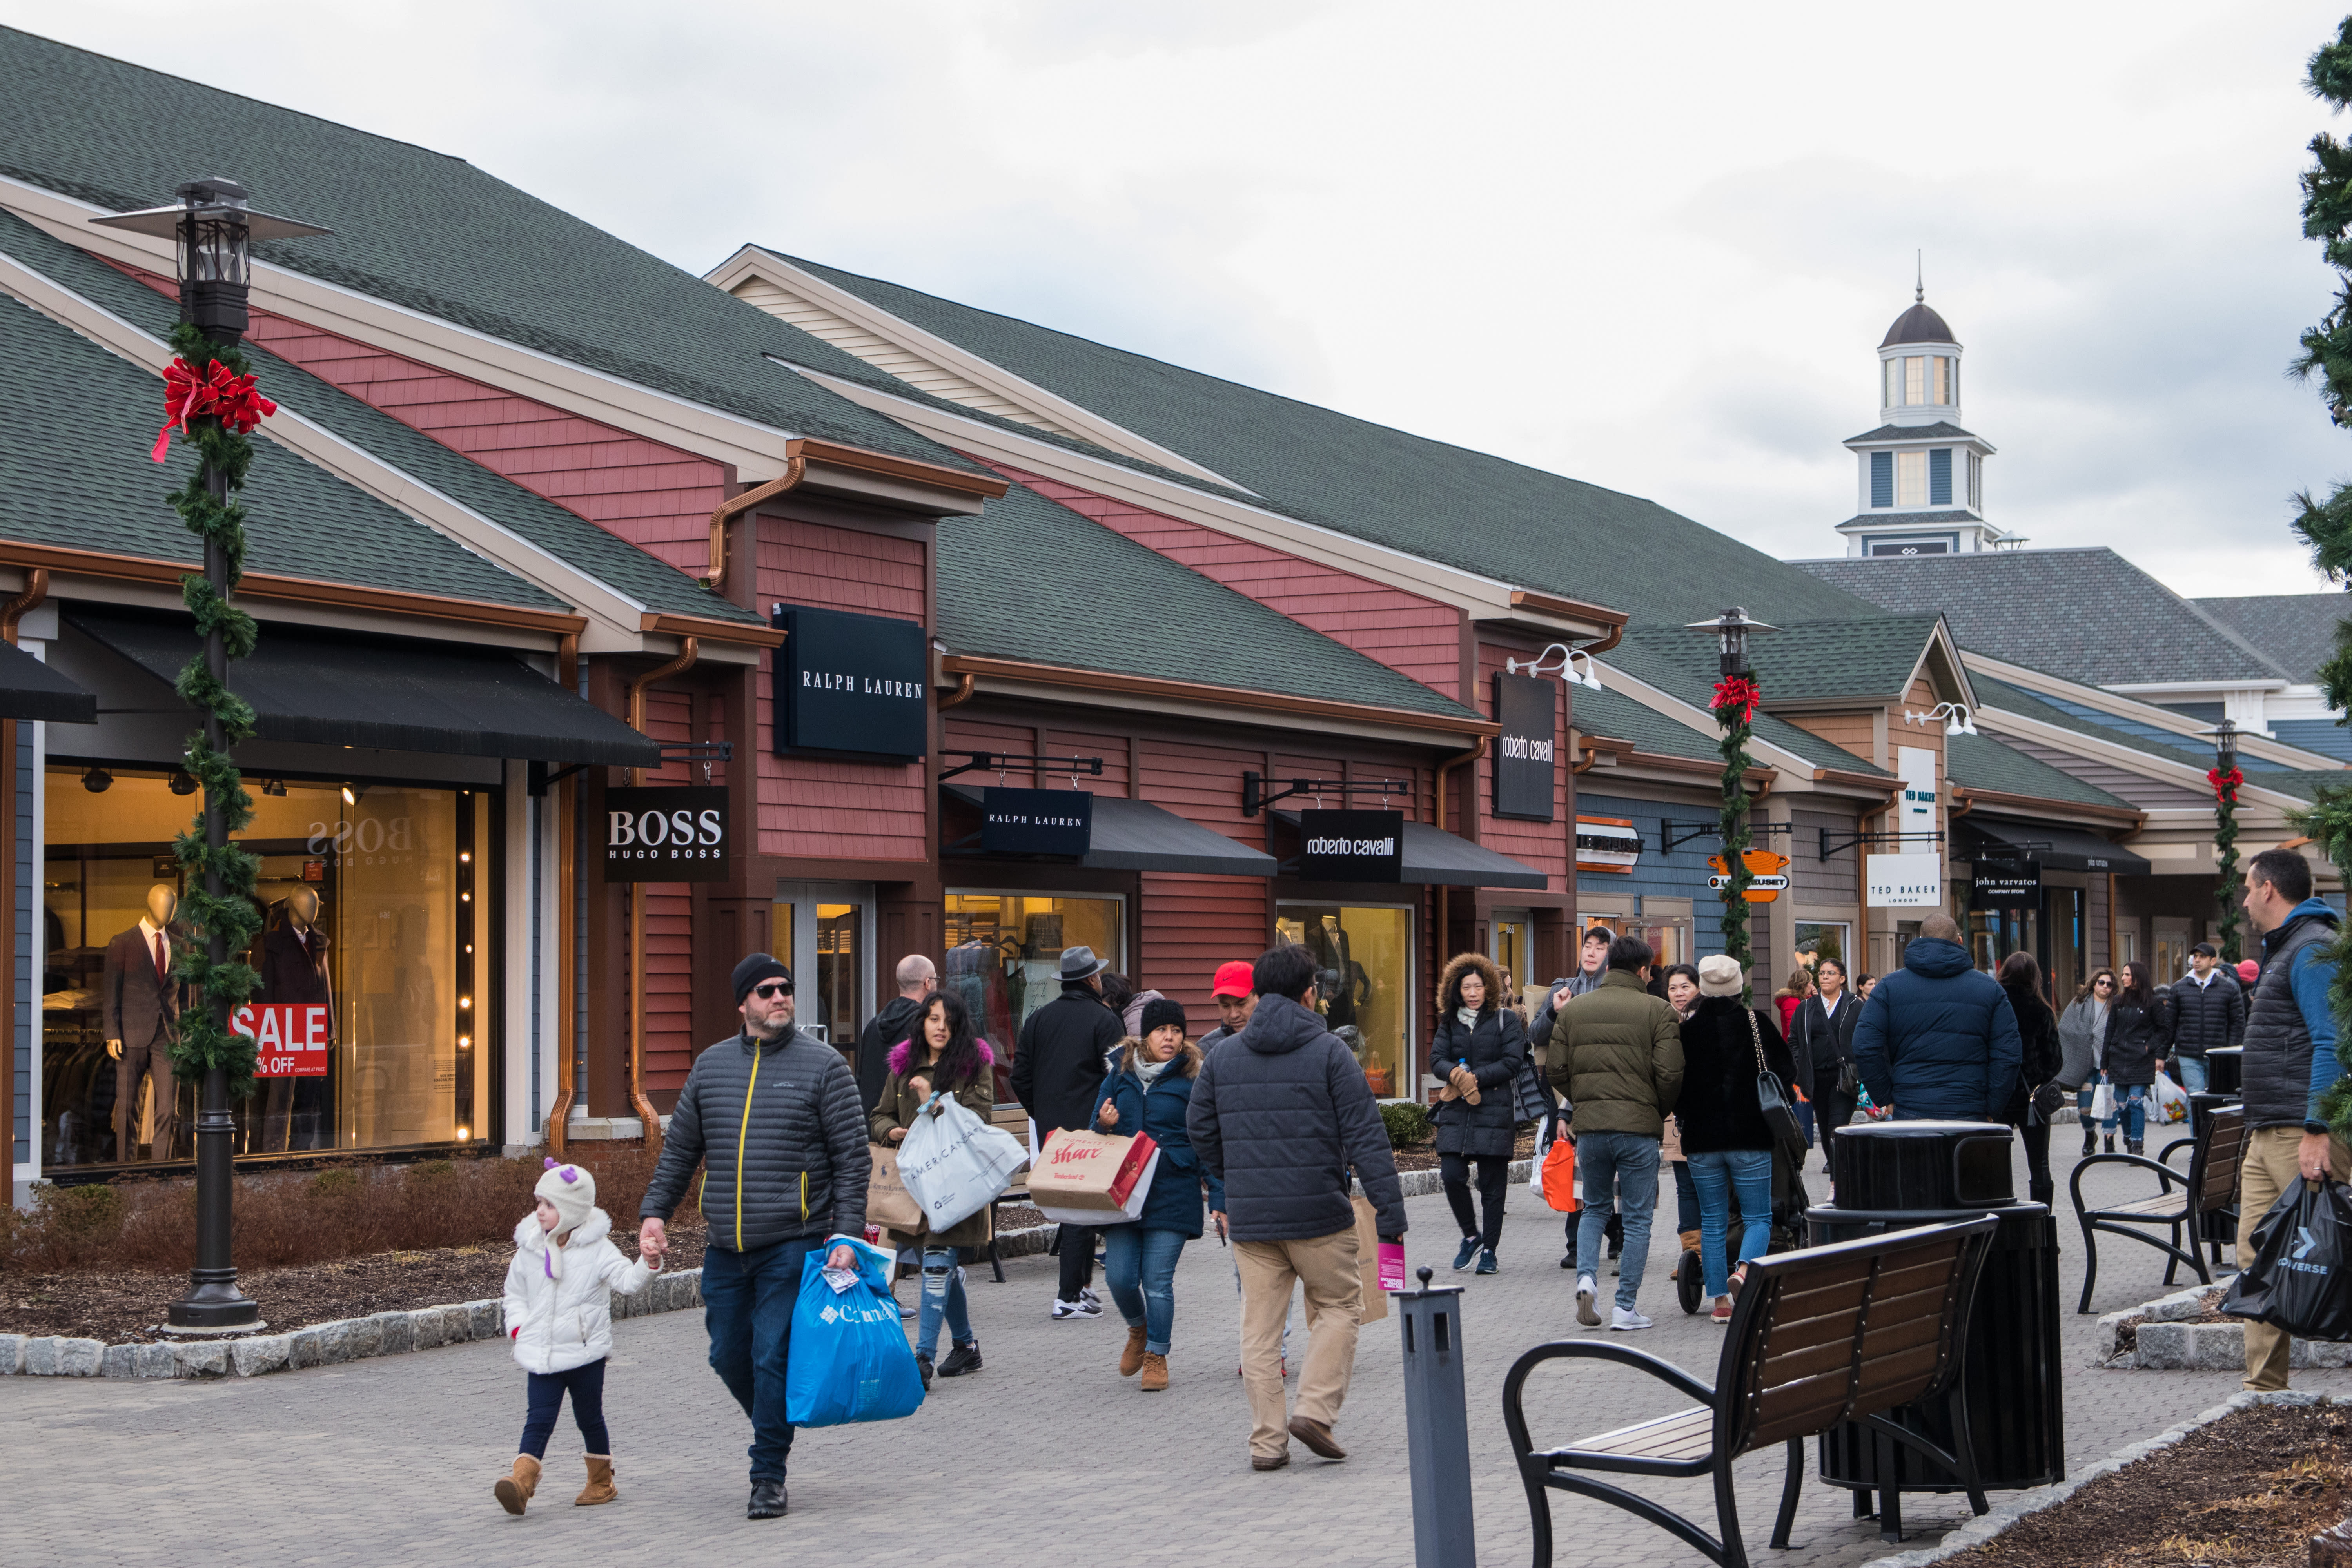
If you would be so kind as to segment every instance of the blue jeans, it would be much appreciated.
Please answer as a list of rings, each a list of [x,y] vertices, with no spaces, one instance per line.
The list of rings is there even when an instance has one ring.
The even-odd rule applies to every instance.
[[[1701,1229],[1702,1211],[1696,1189],[1686,1161],[1671,1162],[1677,1199],[1677,1232],[1688,1232]]]
[[[2152,1090],[2150,1087],[2142,1085],[2125,1086],[2117,1085],[2115,1089],[2117,1110],[2123,1125],[2124,1135],[2127,1142],[2140,1142],[2144,1137],[2147,1108]]]
[[[712,1247],[706,1251],[700,1286],[709,1342],[709,1363],[752,1423],[753,1439],[749,1450],[751,1480],[783,1479],[794,1430],[786,1418],[786,1380],[791,1327],[807,1254],[823,1244],[814,1237],[782,1241],[740,1252]]]
[[[607,1362],[604,1357],[578,1367],[553,1373],[527,1373],[528,1412],[519,1452],[542,1459],[567,1392],[572,1395],[573,1417],[583,1437],[585,1453],[604,1457],[611,1456],[610,1436],[602,1412],[602,1395]]]
[[[1634,1307],[1646,1258],[1657,1194],[1661,1144],[1655,1136],[1597,1131],[1580,1136],[1575,1148],[1581,1186],[1578,1255],[1580,1274],[1596,1274],[1603,1255],[1604,1235],[1612,1205],[1622,1200],[1623,1244],[1615,1303],[1630,1312]]]
[[[1772,1154],[1768,1151],[1693,1152],[1686,1156],[1692,1180],[1697,1189],[1700,1207],[1701,1255],[1706,1294],[1711,1298],[1727,1295],[1730,1268],[1765,1255],[1770,1241]],[[1736,1262],[1727,1262],[1727,1232],[1731,1195],[1736,1188],[1742,1222],[1742,1237]]]
[[[2186,1091],[2192,1094],[2207,1091],[2210,1082],[2208,1060],[2203,1057],[2181,1055],[2175,1058],[2180,1086]]]
[[[1106,1277],[1112,1300],[1129,1327],[1146,1330],[1146,1353],[1167,1355],[1172,1334],[1174,1271],[1188,1237],[1178,1231],[1129,1225],[1104,1228]]]
[[[921,1258],[921,1282],[917,1352],[929,1358],[934,1355],[941,1318],[945,1318],[952,1342],[964,1344],[973,1341],[965,1283],[955,1248],[926,1248]]]

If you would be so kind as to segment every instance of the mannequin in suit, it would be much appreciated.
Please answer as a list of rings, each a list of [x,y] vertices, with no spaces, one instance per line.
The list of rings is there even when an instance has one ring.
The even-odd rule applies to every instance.
[[[327,964],[328,938],[318,928],[320,900],[316,890],[307,886],[295,887],[281,905],[282,916],[263,935],[260,960],[260,1001],[328,1005],[331,1037],[333,1025],[331,987]],[[329,1079],[306,1078],[269,1079],[263,1131],[263,1149],[272,1152],[325,1147],[322,1121]]]
[[[176,1119],[176,1088],[169,1052],[176,1038],[182,1005],[181,985],[170,975],[173,918],[177,910],[174,889],[158,882],[146,893],[147,914],[138,924],[112,937],[105,952],[101,992],[101,1026],[109,1055],[118,1062],[114,1119],[117,1159],[127,1163],[133,1154],[138,1089],[143,1077],[152,1084],[153,1131],[152,1159],[173,1158]]]

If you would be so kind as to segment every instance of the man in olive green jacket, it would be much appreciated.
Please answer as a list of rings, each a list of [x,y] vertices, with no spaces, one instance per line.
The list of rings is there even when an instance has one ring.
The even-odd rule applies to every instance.
[[[1581,1260],[1576,1292],[1578,1321],[1589,1328],[1600,1326],[1597,1284],[1590,1265],[1601,1256],[1602,1235],[1613,1205],[1622,1204],[1624,1247],[1611,1329],[1632,1332],[1652,1325],[1635,1308],[1656,1202],[1661,1139],[1664,1118],[1675,1107],[1685,1071],[1678,1020],[1671,1005],[1644,990],[1654,955],[1646,942],[1623,935],[1612,941],[1601,985],[1568,1002],[1556,1016],[1548,1047],[1549,1077],[1570,1106],[1582,1204],[1577,1256]]]

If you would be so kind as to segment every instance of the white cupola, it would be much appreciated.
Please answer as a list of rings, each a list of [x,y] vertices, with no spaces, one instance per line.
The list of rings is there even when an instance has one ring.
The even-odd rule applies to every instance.
[[[1838,526],[1850,556],[1963,553],[2020,544],[2024,541],[1984,521],[1982,464],[1996,449],[1960,425],[1960,343],[1941,316],[1925,303],[1921,286],[1912,305],[1893,322],[1877,349],[1880,426],[1843,443],[1858,458],[1856,515]]]

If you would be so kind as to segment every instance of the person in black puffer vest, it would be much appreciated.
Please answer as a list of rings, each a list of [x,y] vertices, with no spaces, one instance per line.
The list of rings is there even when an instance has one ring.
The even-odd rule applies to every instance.
[[[1495,1274],[1517,1118],[1513,1085],[1528,1050],[1518,1014],[1504,1005],[1500,970],[1485,955],[1467,952],[1451,961],[1441,976],[1439,1014],[1432,1037],[1430,1061],[1433,1078],[1441,1080],[1436,1143],[1444,1191],[1464,1236],[1453,1265],[1458,1272],[1475,1264],[1478,1274]],[[1470,1197],[1470,1169],[1475,1160],[1485,1225],[1481,1228]]]

